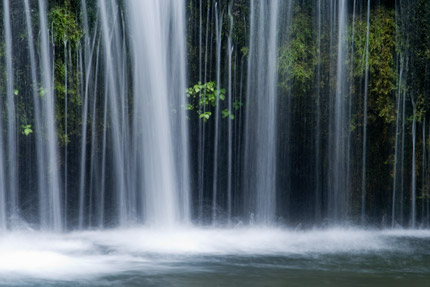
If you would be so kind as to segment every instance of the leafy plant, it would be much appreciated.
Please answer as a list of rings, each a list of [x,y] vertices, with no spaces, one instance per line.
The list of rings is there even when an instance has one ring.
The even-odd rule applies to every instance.
[[[210,112],[205,112],[200,114],[200,118],[202,118],[206,121],[209,119],[212,113]]]
[[[242,52],[243,56],[248,56],[249,52],[249,51],[248,47],[243,47],[239,50]]]
[[[393,123],[396,117],[395,112],[395,105],[392,94],[396,87],[396,69],[394,65],[395,41],[394,43],[396,29],[394,12],[378,6],[371,14],[369,33],[369,51],[368,64],[369,72],[371,76],[369,80],[369,119],[372,120],[377,118],[381,118],[387,123]],[[365,17],[356,21],[355,25],[354,42],[354,57],[353,61],[354,67],[354,77],[360,79],[364,79],[366,68],[366,54],[367,22]],[[350,40],[352,40],[351,34],[354,31],[350,30]],[[357,83],[362,82],[359,79]]]
[[[49,14],[50,22],[52,23],[53,29],[54,39],[59,46],[65,43],[63,42],[68,42],[73,47],[77,46],[84,33],[77,21],[77,17],[70,10],[70,5],[66,3],[66,5],[61,7],[57,7],[51,10]]]
[[[191,111],[196,111],[200,118],[204,120],[205,122],[210,119],[210,118],[213,113],[211,110],[216,107],[219,101],[225,101],[225,89],[216,89],[216,83],[212,81],[204,84],[200,82],[191,87],[186,90],[186,94],[189,101],[186,105],[184,109]],[[234,119],[233,113],[228,109],[221,110],[222,118],[227,118]],[[233,106],[237,111],[243,105],[240,101],[236,101]]]
[[[233,103],[233,107],[235,110],[239,110],[243,105],[243,103],[241,101],[237,100]]]
[[[40,97],[44,97],[46,93],[46,90],[42,87],[40,88],[39,89],[39,95]]]
[[[33,127],[29,124],[25,125],[21,125],[22,130],[21,133],[26,136],[28,136],[33,133],[33,131],[31,127]]]
[[[222,113],[222,118],[230,118],[232,121],[234,118],[234,116],[229,109],[224,109],[220,112]]]
[[[307,95],[313,87],[312,82],[317,64],[317,48],[314,35],[312,18],[309,11],[297,4],[294,10],[295,17],[288,29],[289,40],[278,49],[279,57],[278,68],[280,79],[279,83],[280,87],[288,91],[292,91],[293,95],[300,96]]]

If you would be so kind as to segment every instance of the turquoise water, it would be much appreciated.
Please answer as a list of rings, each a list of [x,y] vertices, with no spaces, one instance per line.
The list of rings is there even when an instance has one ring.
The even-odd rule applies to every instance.
[[[280,228],[252,228],[218,229],[184,228],[172,230],[138,228],[104,231],[75,232],[66,234],[53,234],[30,231],[11,232],[0,236],[0,286],[430,286],[430,231],[337,229],[297,231]]]

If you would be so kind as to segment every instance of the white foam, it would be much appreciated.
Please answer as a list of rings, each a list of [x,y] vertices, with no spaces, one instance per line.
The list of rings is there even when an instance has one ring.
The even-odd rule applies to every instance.
[[[318,254],[377,252],[404,248],[396,244],[395,238],[408,236],[413,237],[430,238],[430,231],[409,231],[405,230],[381,231],[350,229],[340,229],[297,231],[272,227],[247,227],[224,229],[190,227],[173,229],[158,229],[143,227],[98,231],[75,232],[64,234],[54,234],[38,232],[13,232],[0,235],[0,278],[7,276],[27,276],[36,278],[70,280],[92,276],[99,276],[129,270],[161,267],[163,261],[193,260],[193,256],[204,256],[208,255],[219,256],[229,255],[244,256],[260,256],[275,255],[279,256],[300,255],[306,256]]]

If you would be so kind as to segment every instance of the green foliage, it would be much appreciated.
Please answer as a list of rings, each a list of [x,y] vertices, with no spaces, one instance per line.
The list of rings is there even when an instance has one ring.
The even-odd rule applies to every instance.
[[[58,130],[58,134],[59,144],[64,145],[70,143],[73,137],[79,137],[81,133],[82,118],[80,114],[82,103],[82,97],[80,93],[80,74],[65,65],[61,59],[57,59],[54,64],[55,72],[55,77],[54,88],[57,99],[56,104],[56,118]],[[67,117],[67,128],[68,132],[65,136],[65,106],[66,96],[67,98],[67,108],[68,112]],[[67,91],[65,83],[66,75],[67,77]],[[67,67],[67,73],[65,72]]]
[[[42,87],[40,88],[39,89],[39,95],[40,97],[44,97],[46,93],[46,89]]]
[[[391,123],[395,121],[395,105],[393,96],[393,92],[396,87],[396,72],[394,64],[395,46],[395,37],[396,29],[394,11],[383,7],[372,10],[371,14],[369,36],[369,55],[368,59],[369,75],[369,95],[368,99],[369,111],[369,120],[374,120],[378,117],[383,119],[387,123]],[[363,79],[365,77],[366,65],[366,49],[367,27],[367,20],[365,15],[356,21],[354,36],[354,59],[354,77]],[[357,83],[361,83],[358,79]],[[350,35],[353,35],[351,30]]]
[[[248,56],[249,52],[249,51],[248,47],[243,47],[239,50],[242,52],[243,56]]]
[[[247,49],[245,46],[248,42],[248,37],[247,33],[249,29],[249,22],[248,18],[250,14],[250,5],[249,0],[235,0],[233,1],[225,1],[224,7],[225,11],[224,16],[224,22],[227,25],[223,25],[224,29],[224,34],[230,33],[230,18],[228,14],[228,7],[231,6],[231,15],[233,19],[232,39],[236,47],[241,47],[242,56],[248,56]],[[207,5],[212,5],[209,0]],[[218,2],[222,5],[223,1]]]
[[[220,101],[225,101],[225,89],[216,89],[216,84],[212,81],[204,84],[200,82],[191,87],[186,90],[186,94],[189,102],[186,104],[185,109],[191,111],[196,111],[200,118],[204,120],[205,122],[210,119],[211,115],[214,113],[210,112],[218,105]],[[223,118],[227,118],[234,119],[234,115],[229,109],[225,109],[221,111]],[[234,101],[233,106],[236,110],[240,109],[243,104],[239,101]]]
[[[23,125],[25,124],[21,125],[21,133],[26,136],[28,136],[33,133],[32,126],[29,124]]]
[[[200,118],[202,118],[206,121],[209,119],[212,113],[210,112],[204,112],[200,114]]]
[[[229,109],[224,109],[220,112],[222,113],[222,118],[229,118],[233,120],[234,118],[234,116]]]
[[[80,42],[84,34],[84,32],[78,21],[79,17],[80,5],[79,1],[73,0],[66,0],[54,3],[49,12],[49,18],[53,39],[55,46],[55,52],[57,56],[54,63],[54,91],[56,98],[55,104],[56,120],[58,131],[58,140],[61,145],[68,144],[75,137],[79,137],[81,132],[82,117],[80,115],[82,100],[80,92],[80,77],[79,72],[71,68],[77,63],[71,63],[76,57]],[[67,100],[67,136],[65,133],[65,106]],[[47,92],[42,86],[39,90],[39,96],[43,98]],[[70,54],[71,58],[66,60],[65,50]],[[67,88],[65,82],[65,81],[67,81]]]
[[[429,75],[430,59],[430,1],[426,0],[418,0],[403,7],[403,16],[401,21],[402,27],[400,37],[405,39],[406,43],[402,53],[409,61],[407,82],[405,86],[411,101],[416,103],[416,113],[417,121],[421,121],[422,118],[430,108],[430,79]]]
[[[218,100],[225,100],[225,89],[215,89],[215,82],[210,82],[203,84],[199,82],[192,87],[191,87],[186,90],[187,96],[189,98],[190,102],[187,107],[188,110],[193,110],[197,107],[207,106],[210,105],[215,107]]]
[[[49,16],[50,21],[52,24],[52,31],[56,44],[60,46],[66,42],[73,47],[77,46],[84,33],[77,21],[77,18],[70,10],[67,4],[63,6],[54,8],[50,11]]]
[[[240,110],[240,109],[243,105],[243,103],[241,101],[237,100],[233,103],[233,108],[236,110]]]
[[[294,11],[294,17],[288,31],[288,35],[286,44],[281,46],[279,50],[279,60],[278,69],[280,77],[280,86],[287,90],[291,90],[294,95],[304,95],[310,91],[312,86],[312,81],[314,77],[314,72],[317,65],[317,51],[313,29],[313,23],[311,14],[307,9],[297,4]]]

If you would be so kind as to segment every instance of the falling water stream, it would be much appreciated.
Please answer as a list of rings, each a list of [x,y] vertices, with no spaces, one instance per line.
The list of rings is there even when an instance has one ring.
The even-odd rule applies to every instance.
[[[428,186],[430,166],[426,118],[420,119],[420,104],[407,87],[413,63],[408,50],[400,46],[393,94],[392,154],[386,164],[393,173],[387,177],[390,186],[379,213],[369,203],[377,200],[372,183],[372,108],[372,33],[373,1],[313,0],[311,10],[299,0],[274,0],[270,1],[134,0],[65,1],[63,8],[47,0],[2,0],[0,63],[3,73],[0,77],[0,279],[0,286],[284,286],[426,286],[430,283],[430,233],[427,229],[430,215]],[[290,77],[286,85],[279,71],[284,50],[304,39],[314,43],[312,75],[305,80],[312,88],[299,98],[290,89],[300,77]],[[225,89],[225,97],[216,96],[213,102],[198,101],[194,110],[187,108],[186,89],[199,82],[203,84],[214,81],[216,89]],[[363,60],[364,72],[359,81],[354,79],[356,40],[360,37],[357,23],[364,19],[365,28]],[[83,29],[76,39],[65,33],[55,20],[59,14]],[[402,24],[407,16],[402,3],[396,6],[395,21]],[[308,10],[310,33],[303,24],[297,33],[297,19]],[[299,57],[289,62],[287,73],[300,61]],[[313,115],[295,110],[307,106]],[[202,114],[209,111],[212,116],[203,120]],[[398,24],[398,35],[406,32]]]
[[[362,191],[361,223],[365,225],[366,217],[366,170],[367,148],[367,135],[368,109],[369,73],[369,44],[370,38],[369,40],[370,30],[370,0],[369,0],[367,4],[367,10],[366,45],[366,56],[365,77],[364,90],[365,90],[363,106],[364,111],[363,112],[363,140],[362,155],[363,153],[362,160]]]
[[[52,229],[57,231],[61,231],[64,224],[62,214],[62,206],[61,201],[62,195],[58,162],[57,142],[54,109],[54,91],[52,75],[52,68],[51,47],[49,40],[46,6],[45,1],[39,1],[39,7],[41,34],[40,38],[41,44],[40,46],[41,50],[40,64],[41,70],[40,75],[42,86],[40,89],[39,96],[35,101],[39,101],[39,109],[35,110],[35,114],[39,113],[40,121],[37,128],[44,131],[45,134],[38,133],[39,141],[38,159],[41,163],[39,168],[45,171],[39,176],[40,210],[40,223],[43,228]]]
[[[250,46],[248,68],[248,80],[247,95],[248,101],[246,109],[247,115],[245,133],[245,155],[244,186],[250,193],[248,207],[248,211],[258,223],[270,223],[275,220],[276,210],[276,178],[277,174],[276,167],[276,99],[277,95],[276,88],[276,48],[277,38],[276,34],[279,5],[278,1],[265,2],[251,1],[250,32]]]

